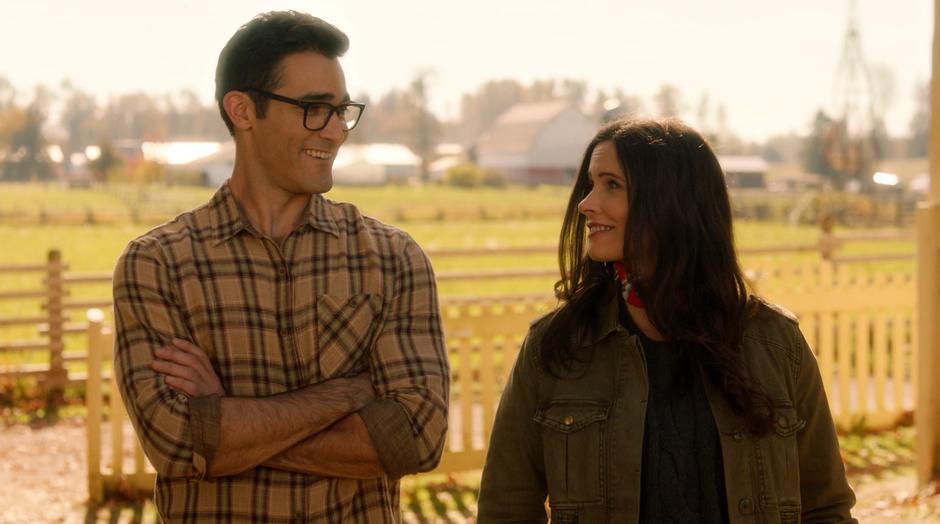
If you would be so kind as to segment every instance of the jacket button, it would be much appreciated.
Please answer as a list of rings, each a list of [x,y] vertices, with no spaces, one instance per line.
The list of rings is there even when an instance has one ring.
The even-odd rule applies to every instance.
[[[742,514],[747,515],[752,514],[754,510],[753,503],[750,498],[744,497],[739,502],[739,510]]]
[[[573,417],[569,415],[570,416],[566,416],[563,420],[563,423],[567,426],[568,426],[572,425],[574,421]]]
[[[783,416],[779,416],[781,417],[778,417],[777,422],[779,426],[785,428],[789,426],[787,419]]]
[[[742,432],[738,431],[733,434],[733,440],[738,441],[740,441],[744,439],[744,435]]]

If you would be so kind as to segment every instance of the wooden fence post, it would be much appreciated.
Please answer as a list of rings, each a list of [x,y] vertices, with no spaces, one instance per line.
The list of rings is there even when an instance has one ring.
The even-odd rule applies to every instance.
[[[102,391],[102,373],[101,364],[103,351],[102,344],[102,327],[103,315],[100,310],[88,310],[88,362],[86,390],[86,397],[87,417],[86,422],[88,482],[89,500],[93,503],[100,503],[103,499],[103,480],[101,470],[101,433],[103,396]]]
[[[932,116],[930,122],[929,159],[930,187],[926,202],[920,203],[917,213],[918,251],[917,312],[919,316],[918,351],[917,371],[919,375],[915,418],[917,441],[917,470],[919,483],[922,488],[932,481],[940,479],[940,409],[935,401],[940,388],[940,328],[936,320],[940,311],[940,241],[937,237],[940,232],[940,0],[935,0],[932,68],[933,76],[930,86],[930,104]]]
[[[49,251],[47,257],[47,273],[45,281],[47,292],[47,302],[45,307],[47,316],[50,357],[49,368],[44,385],[48,400],[48,408],[52,414],[56,413],[63,399],[65,385],[67,381],[67,373],[64,366],[63,354],[64,348],[64,321],[63,300],[65,292],[63,276],[64,268],[61,258],[61,252],[55,249]]]

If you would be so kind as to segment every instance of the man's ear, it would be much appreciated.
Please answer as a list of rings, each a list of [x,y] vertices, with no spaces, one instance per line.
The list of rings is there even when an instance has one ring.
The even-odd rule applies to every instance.
[[[244,92],[232,90],[225,94],[223,98],[223,106],[229,118],[236,129],[247,130],[252,128],[256,119],[255,106],[251,98]]]

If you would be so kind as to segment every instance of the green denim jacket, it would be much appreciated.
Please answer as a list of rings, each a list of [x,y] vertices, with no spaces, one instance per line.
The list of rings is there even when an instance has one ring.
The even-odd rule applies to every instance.
[[[484,467],[479,503],[479,522],[546,522],[545,499],[550,501],[553,523],[631,523],[639,521],[641,463],[648,384],[644,356],[638,337],[629,335],[619,322],[617,297],[598,308],[599,328],[593,338],[584,341],[584,350],[593,355],[589,364],[565,379],[557,379],[539,369],[538,354],[547,316],[532,324],[501,398]],[[734,413],[719,390],[707,379],[704,385],[720,437],[730,523],[857,522],[849,515],[856,498],[847,483],[834,427],[816,360],[791,313],[758,300],[753,317],[748,320],[743,339],[744,352],[752,373],[776,402],[775,431],[759,439],[745,430],[744,420]]]

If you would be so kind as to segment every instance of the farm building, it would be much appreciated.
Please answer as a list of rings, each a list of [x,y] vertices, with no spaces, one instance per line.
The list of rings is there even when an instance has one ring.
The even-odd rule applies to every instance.
[[[499,117],[494,125],[476,144],[476,160],[478,165],[501,174],[507,182],[530,185],[543,184],[562,184],[570,182],[574,178],[586,146],[599,126],[566,100],[545,102],[517,104],[509,109]]]

